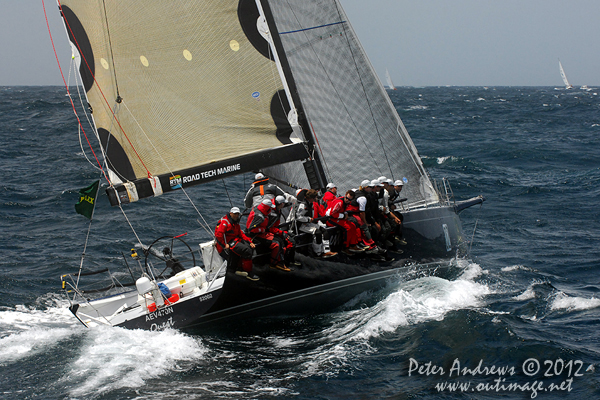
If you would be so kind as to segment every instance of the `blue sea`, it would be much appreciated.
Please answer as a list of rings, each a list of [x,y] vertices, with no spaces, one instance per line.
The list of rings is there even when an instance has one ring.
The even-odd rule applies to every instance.
[[[413,280],[395,279],[379,291],[366,293],[335,312],[303,318],[260,319],[226,330],[146,332],[112,328],[86,329],[71,316],[60,288],[60,275],[78,271],[88,231],[88,220],[74,212],[79,190],[99,178],[99,173],[86,158],[92,158],[62,87],[0,87],[0,250],[0,399],[377,399],[600,399],[600,122],[600,91],[546,87],[402,87],[388,92],[433,179],[449,178],[456,201],[484,194],[487,202],[461,212],[465,234],[472,242],[469,258],[456,261],[464,270],[454,281],[428,276]],[[110,207],[103,189],[92,223],[83,267],[95,270],[107,265],[113,270],[123,269],[122,255],[161,236],[187,234],[184,239],[194,247],[211,236],[199,222],[213,226],[232,204],[240,206],[252,176],[247,175],[188,189],[196,209],[185,196],[173,194],[145,200],[122,209]]]

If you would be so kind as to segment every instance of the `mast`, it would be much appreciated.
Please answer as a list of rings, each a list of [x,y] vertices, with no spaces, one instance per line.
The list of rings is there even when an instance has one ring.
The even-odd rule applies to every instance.
[[[275,58],[282,74],[282,79],[286,84],[286,91],[292,100],[290,103],[296,106],[298,122],[302,130],[304,138],[308,144],[308,151],[311,158],[303,162],[304,168],[309,182],[312,188],[317,189],[326,188],[327,180],[319,153],[316,148],[316,142],[303,107],[291,70],[290,66],[284,51],[274,19],[273,15],[267,0],[255,0],[260,13],[265,19],[269,30],[268,34],[269,42],[275,54]],[[271,34],[275,31],[276,35]]]

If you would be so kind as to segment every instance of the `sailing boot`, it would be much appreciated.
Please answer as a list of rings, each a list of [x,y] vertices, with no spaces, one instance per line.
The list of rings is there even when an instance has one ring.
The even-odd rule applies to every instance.
[[[329,241],[324,239],[322,243],[322,252],[321,256],[324,258],[332,257],[333,256],[337,255],[337,253],[330,250],[330,246]]]

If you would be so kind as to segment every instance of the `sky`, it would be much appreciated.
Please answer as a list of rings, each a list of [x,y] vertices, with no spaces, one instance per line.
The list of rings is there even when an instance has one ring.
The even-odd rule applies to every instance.
[[[600,86],[600,0],[340,0],[374,67],[382,80],[387,67],[396,86],[562,86],[557,64],[560,59],[572,85]],[[62,85],[62,80],[54,54],[42,5],[45,4],[55,47],[64,70],[68,67],[70,51],[55,0],[0,0],[4,10],[0,15],[0,86],[29,85]]]

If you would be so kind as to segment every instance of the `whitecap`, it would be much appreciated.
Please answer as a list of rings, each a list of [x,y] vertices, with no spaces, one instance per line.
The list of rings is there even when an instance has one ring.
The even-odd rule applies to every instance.
[[[491,293],[490,288],[485,284],[474,282],[474,278],[481,275],[484,271],[476,264],[470,264],[461,277],[454,281],[450,281],[437,277],[426,277],[404,283],[398,290],[390,295],[371,309],[369,319],[356,332],[356,338],[365,338],[378,337],[381,333],[395,331],[398,327],[416,324],[433,320],[442,320],[448,312],[461,309],[479,307],[483,305],[483,298]]]
[[[531,269],[522,265],[512,265],[514,266],[503,267],[501,270],[501,271],[506,272],[510,272],[518,270],[531,271]]]
[[[512,298],[513,299],[517,301],[524,301],[528,300],[533,299],[536,297],[533,287],[535,285],[531,284],[525,291],[519,295]]]
[[[85,397],[94,393],[104,393],[123,388],[135,388],[143,386],[148,379],[155,379],[175,370],[179,371],[192,368],[196,361],[200,359],[205,355],[206,351],[199,339],[188,336],[180,332],[169,329],[159,332],[144,331],[102,326],[89,330],[79,351],[80,357],[73,360],[61,380],[68,386],[74,388],[70,394],[75,397]]]
[[[594,298],[571,297],[562,292],[555,295],[551,302],[550,306],[551,310],[558,310],[575,311],[591,309],[598,307],[600,307],[600,299]]]

